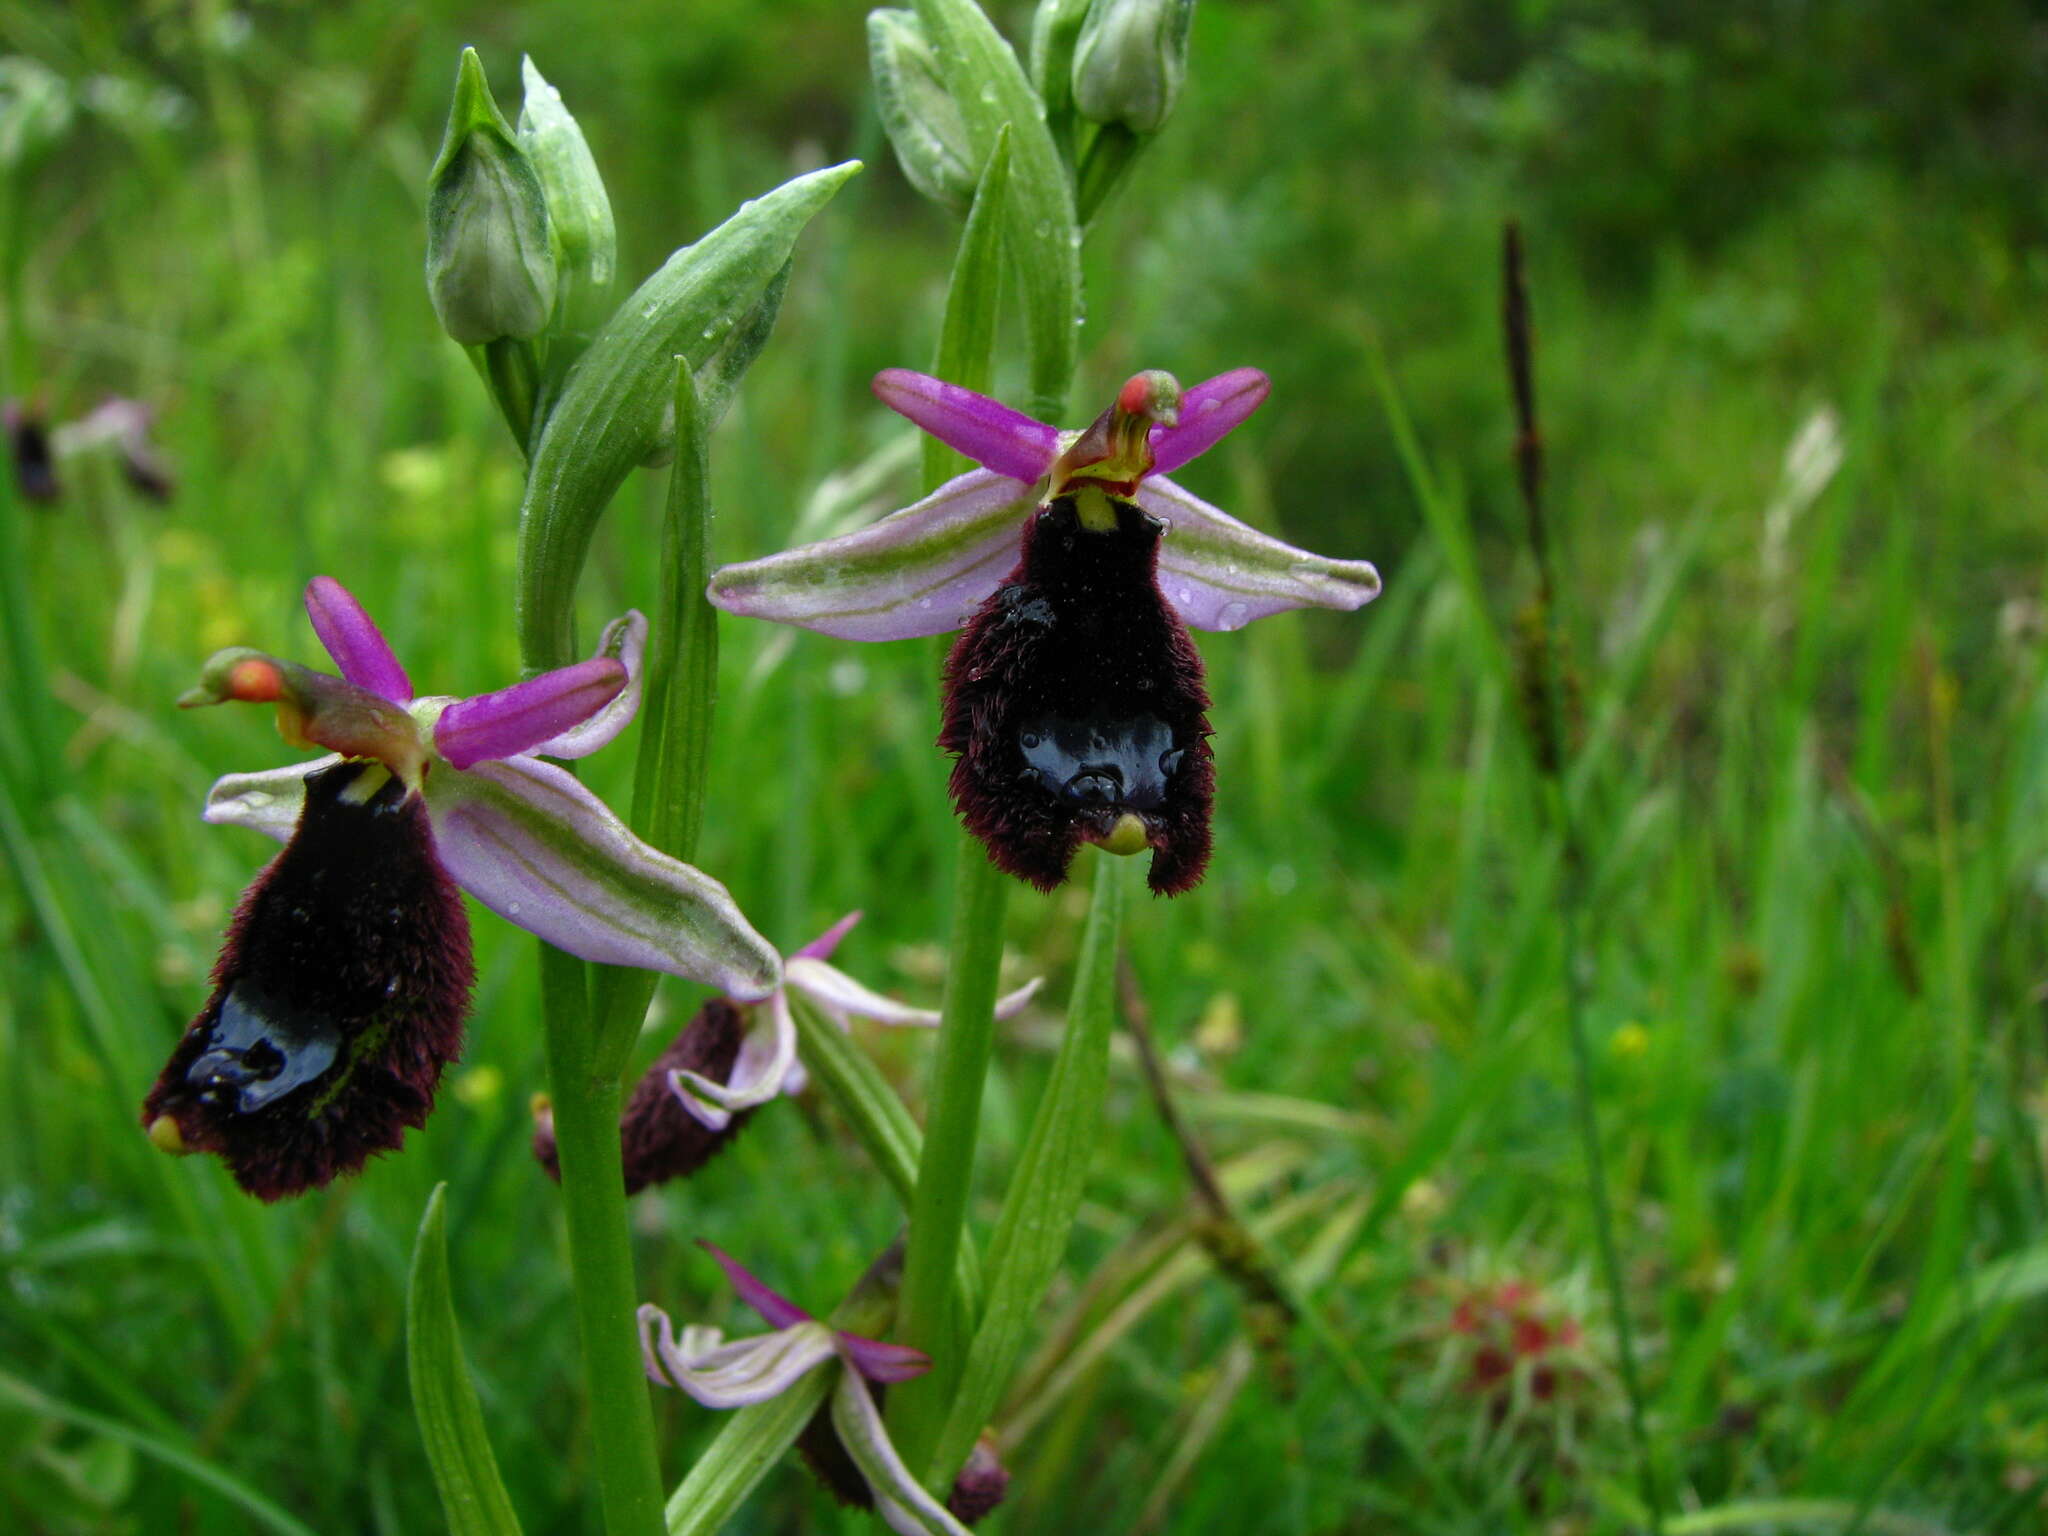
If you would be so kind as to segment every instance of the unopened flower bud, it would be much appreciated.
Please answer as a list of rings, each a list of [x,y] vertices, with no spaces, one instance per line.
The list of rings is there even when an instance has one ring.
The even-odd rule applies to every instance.
[[[539,173],[494,102],[475,50],[464,50],[443,147],[431,174],[427,208],[427,284],[434,307],[447,334],[463,345],[479,345],[504,338],[527,339],[545,329],[554,306],[557,278],[548,202]]]
[[[588,308],[587,298],[601,298],[614,279],[616,262],[616,229],[607,191],[580,127],[563,103],[559,92],[545,80],[529,58],[522,62],[524,94],[516,139],[540,178],[555,239],[565,308]],[[571,315],[571,325],[594,323],[601,315]]]
[[[921,194],[963,214],[971,204],[979,179],[979,167],[960,108],[946,88],[933,49],[915,13],[903,10],[877,9],[868,15],[870,61],[881,119],[906,177]]]
[[[1093,0],[1075,46],[1072,81],[1075,105],[1081,116],[1096,123],[1121,125],[1135,133],[1150,134],[1161,128],[1172,110],[1185,80],[1188,35],[1194,0]]]

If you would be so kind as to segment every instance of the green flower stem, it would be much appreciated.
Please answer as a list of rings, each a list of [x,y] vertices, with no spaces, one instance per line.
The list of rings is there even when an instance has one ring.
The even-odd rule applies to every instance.
[[[908,1211],[913,1201],[923,1137],[913,1118],[872,1058],[849,1035],[793,989],[789,998],[803,1062]],[[971,1235],[963,1232],[956,1261],[956,1289],[963,1311],[970,1316],[978,1310],[980,1288],[979,1259]]]
[[[650,846],[694,864],[703,821],[718,664],[716,611],[705,596],[710,564],[710,501],[707,432],[699,394],[689,367],[678,358],[675,385],[676,442],[661,536],[659,597],[643,671],[648,682],[639,720],[640,734],[630,824]],[[655,972],[602,965],[593,970],[593,1005],[607,1065],[622,1074],[657,985]]]
[[[1099,1141],[1114,1017],[1115,976],[1122,918],[1136,861],[1097,853],[1091,906],[1079,953],[1063,1039],[1003,1205],[987,1256],[986,1302],[963,1367],[954,1373],[957,1386],[942,1435],[922,1459],[903,1446],[904,1457],[936,1494],[948,1486],[1003,1396],[1028,1330],[1060,1265],[1081,1200],[1089,1159]]]
[[[626,1213],[619,1133],[621,1094],[618,1071],[601,1069],[589,1017],[587,966],[575,957],[541,945],[542,1010],[574,1293],[590,1414],[590,1450],[599,1481],[609,1536],[651,1536],[664,1530],[663,1497],[652,1414],[634,1322],[638,1296]]]
[[[920,1465],[934,1447],[961,1373],[964,1340],[973,1320],[955,1313],[952,1290],[978,1140],[980,1107],[994,1035],[994,1009],[1009,879],[992,865],[978,840],[963,832],[957,868],[955,906],[929,1110],[912,1201],[898,1317],[898,1337],[932,1357],[931,1373],[891,1388],[888,1404],[892,1435],[910,1466]]]

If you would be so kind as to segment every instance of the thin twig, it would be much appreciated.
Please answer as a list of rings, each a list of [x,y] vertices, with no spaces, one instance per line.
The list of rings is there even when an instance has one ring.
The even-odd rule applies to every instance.
[[[1150,1011],[1127,951],[1118,958],[1118,994],[1125,1027],[1132,1040],[1157,1113],[1178,1146],[1198,1194],[1215,1219],[1234,1222],[1238,1219],[1215,1171],[1213,1163],[1171,1094],[1152,1028]]]
[[[1585,901],[1585,858],[1565,781],[1565,704],[1555,661],[1560,654],[1551,541],[1542,498],[1544,454],[1534,394],[1534,339],[1520,226],[1509,220],[1503,238],[1503,316],[1510,389],[1516,416],[1515,463],[1537,575],[1537,598],[1526,670],[1536,708],[1532,713],[1533,746],[1562,853],[1560,904],[1562,980],[1575,1073],[1575,1098],[1598,1249],[1612,1316],[1643,1496],[1653,1536],[1663,1531],[1662,1509],[1598,1123],[1579,932]]]

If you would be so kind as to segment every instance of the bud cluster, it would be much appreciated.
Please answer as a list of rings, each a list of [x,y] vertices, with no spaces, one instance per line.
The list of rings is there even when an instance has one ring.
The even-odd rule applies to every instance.
[[[1043,116],[1072,182],[1082,222],[1090,219],[1147,141],[1165,127],[1183,89],[1194,0],[1041,0],[1034,15],[1028,76],[1043,104]],[[904,174],[920,194],[964,214],[975,192],[981,166],[961,103],[963,90],[992,88],[973,82],[971,61],[946,61],[916,11],[882,8],[869,14],[870,62],[882,119]]]

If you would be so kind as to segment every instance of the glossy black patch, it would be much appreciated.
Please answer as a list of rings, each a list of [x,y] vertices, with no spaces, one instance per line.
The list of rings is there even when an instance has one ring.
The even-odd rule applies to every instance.
[[[1027,526],[1019,565],[969,622],[948,657],[942,747],[956,755],[950,786],[958,813],[1001,868],[1045,890],[1062,883],[1080,843],[1104,839],[1126,813],[1138,817],[1153,853],[1148,882],[1157,894],[1180,894],[1199,882],[1209,856],[1214,775],[1201,659],[1180,618],[1162,598],[1155,577],[1160,525],[1132,503],[1107,498],[1116,526],[1099,533],[1083,527],[1073,498],[1067,496],[1041,509]]]
[[[671,1071],[690,1071],[717,1083],[729,1083],[747,1025],[741,1009],[723,997],[708,1000],[640,1079],[622,1112],[620,1128],[625,1192],[629,1197],[648,1186],[694,1174],[734,1139],[754,1111],[734,1113],[723,1130],[711,1130],[685,1109],[668,1083]],[[551,1178],[560,1179],[557,1143],[551,1115],[543,1114],[534,1128],[533,1153]]]
[[[168,1116],[185,1151],[218,1153],[243,1189],[267,1201],[298,1194],[358,1169],[371,1155],[399,1147],[406,1129],[423,1124],[444,1067],[459,1054],[473,976],[468,924],[458,891],[438,863],[424,806],[394,778],[360,801],[351,794],[365,774],[384,775],[382,767],[350,760],[308,777],[305,807],[292,839],[242,896],[214,971],[215,991],[182,1038],[142,1107],[145,1128]]]
[[[49,435],[40,413],[33,408],[9,400],[4,410],[5,424],[17,486],[23,497],[30,501],[48,504],[60,499],[61,489]]]

